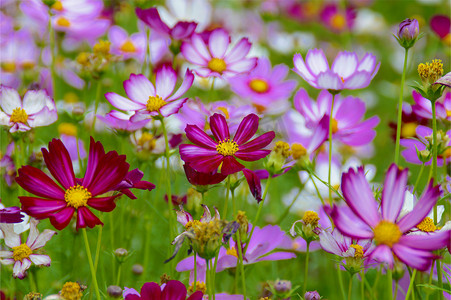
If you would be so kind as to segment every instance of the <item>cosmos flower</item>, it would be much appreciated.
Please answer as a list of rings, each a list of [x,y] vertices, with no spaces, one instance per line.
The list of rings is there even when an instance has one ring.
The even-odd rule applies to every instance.
[[[166,64],[156,70],[156,77],[155,86],[143,75],[131,74],[129,79],[123,83],[126,94],[130,99],[121,96],[115,93],[106,93],[105,96],[110,103],[115,107],[122,110],[135,112],[134,116],[130,117],[130,121],[137,122],[155,116],[160,116],[167,117],[178,112],[188,98],[181,98],[191,86],[195,77],[190,70],[186,71],[184,79],[181,85],[177,91],[173,94],[177,79],[177,74],[170,66]]]
[[[451,45],[451,21],[449,16],[447,15],[436,15],[431,18],[430,22],[430,26],[433,32],[436,33],[443,42],[448,45]]]
[[[125,300],[161,300],[165,299],[178,300],[202,300],[203,294],[201,291],[197,291],[187,298],[187,291],[185,285],[179,281],[175,280],[170,280],[165,284],[161,285],[161,286],[154,282],[149,282],[144,284],[141,289],[140,293],[133,289],[127,288],[124,289],[123,296]]]
[[[22,279],[26,276],[25,271],[30,267],[32,263],[38,266],[50,266],[51,260],[49,256],[41,254],[37,250],[45,246],[45,245],[53,236],[57,232],[47,229],[45,229],[41,234],[37,229],[37,224],[40,222],[35,219],[31,219],[30,224],[30,231],[26,243],[21,243],[21,236],[14,232],[14,228],[12,224],[8,224],[0,223],[0,229],[3,233],[5,238],[5,243],[7,247],[11,248],[12,251],[0,251],[0,259],[1,264],[6,265],[14,264],[13,271],[13,276],[16,278]]]
[[[4,86],[0,86],[0,104],[1,108],[0,113],[0,125],[8,126],[11,133],[18,131],[27,131],[35,127],[46,126],[55,122],[58,117],[54,101],[49,97],[45,91],[41,90],[28,90],[25,94],[22,101],[17,90]]]
[[[193,185],[210,185],[217,184],[223,181],[227,176],[223,174],[219,173],[216,172],[216,170],[210,173],[205,173],[199,172],[192,168],[189,163],[185,163],[183,167],[188,181]]]
[[[183,42],[181,48],[181,52],[188,62],[201,67],[195,70],[196,74],[202,77],[207,77],[211,76],[220,77],[230,77],[251,71],[257,65],[257,58],[245,58],[251,49],[251,44],[247,38],[243,38],[229,51],[230,39],[229,35],[223,28],[219,28],[212,31],[208,39],[207,43],[203,40],[201,36],[197,34],[193,34],[190,41]]]
[[[338,4],[332,3],[334,4],[329,4],[324,7],[321,13],[321,20],[325,26],[334,32],[339,33],[345,31],[349,31],[353,28],[356,15],[356,10],[351,7],[347,7],[344,9],[340,8]]]
[[[412,94],[415,104],[411,106],[414,113],[421,118],[432,119],[432,105],[431,101],[425,98],[419,93],[417,91],[413,91]],[[436,114],[437,120],[447,121],[451,121],[451,92],[446,92],[443,97],[443,101],[438,100],[435,104],[436,104]]]
[[[107,125],[112,129],[116,130],[132,132],[141,129],[149,123],[151,119],[146,119],[135,122],[130,120],[133,115],[129,112],[125,113],[114,110],[112,110],[104,116],[99,115],[96,117]]]
[[[76,228],[94,227],[99,224],[104,225],[91,211],[89,207],[106,212],[112,211],[116,205],[114,200],[123,193],[97,197],[106,193],[118,191],[129,195],[128,188],[150,189],[154,187],[151,183],[140,181],[143,172],[129,171],[129,164],[125,162],[125,155],[118,155],[116,151],[105,152],[101,142],[95,142],[91,137],[89,155],[85,177],[80,179],[75,178],[72,162],[68,152],[61,140],[53,139],[49,144],[49,149],[42,148],[44,160],[52,176],[56,179],[57,183],[39,169],[29,166],[24,166],[18,170],[19,176],[15,179],[19,185],[34,196],[19,196],[24,212],[38,219],[44,219],[49,218],[51,223],[56,229],[61,230],[67,226],[76,212],[77,216]]]
[[[144,22],[147,25],[152,28],[152,30],[168,36],[175,40],[181,40],[188,39],[194,32],[197,26],[198,25],[194,22],[179,21],[170,29],[161,19],[157,8],[153,7],[152,8],[146,9],[136,8],[136,14],[140,20]]]
[[[142,32],[135,33],[129,36],[127,32],[121,27],[115,25],[110,28],[108,34],[109,41],[111,42],[111,48],[110,53],[118,55],[122,55],[124,59],[135,58],[139,61],[143,62],[146,51],[146,34]]]
[[[3,174],[3,178],[4,178],[8,186],[10,186],[15,182],[16,172],[16,168],[13,157],[13,153],[15,145],[13,141],[6,147],[6,151],[3,155],[0,160],[0,169]]]
[[[356,171],[352,169],[342,175],[342,189],[344,198],[349,207],[350,211],[334,206],[330,213],[337,229],[344,235],[356,239],[373,239],[376,244],[375,249],[370,253],[369,258],[388,264],[391,269],[394,264],[394,255],[405,264],[424,272],[430,267],[432,260],[438,258],[431,251],[443,248],[449,243],[449,232],[444,232],[428,235],[406,235],[406,233],[420,223],[434,206],[441,194],[440,186],[433,186],[433,180],[430,181],[418,203],[411,212],[398,219],[404,200],[404,196],[406,189],[408,169],[401,170],[393,163],[387,172],[382,193],[380,210],[369,185],[365,178],[364,170],[361,166]]]
[[[335,91],[340,91],[344,89],[359,89],[367,87],[376,74],[380,66],[380,63],[376,64],[376,57],[368,52],[359,62],[356,52],[339,52],[330,68],[327,60],[322,49],[312,49],[306,54],[305,63],[301,54],[295,54],[293,59],[294,63],[294,71],[310,84],[313,88]]]
[[[255,161],[265,157],[270,153],[270,150],[261,149],[270,144],[276,134],[272,131],[268,132],[250,141],[257,131],[258,127],[259,119],[257,115],[251,114],[245,117],[240,124],[232,140],[228,125],[224,116],[215,113],[210,119],[210,127],[213,133],[215,141],[196,125],[187,125],[185,130],[187,137],[195,145],[183,144],[179,146],[181,159],[190,164],[195,170],[205,173],[214,172],[220,167],[221,173],[225,175],[233,174],[242,170],[245,167],[237,161],[236,157],[245,161]]]
[[[296,81],[290,80],[284,81],[285,78],[288,72],[288,67],[282,64],[275,66],[272,70],[270,61],[266,58],[260,58],[258,61],[257,67],[248,74],[246,74],[235,76],[229,79],[232,91],[241,97],[250,100],[260,113],[266,112],[273,113],[278,113],[289,107],[289,102],[287,101],[296,85]]]
[[[19,207],[13,206],[14,207],[10,207],[0,208],[0,223],[19,223],[23,221],[24,220],[22,220],[24,216],[22,215]]]

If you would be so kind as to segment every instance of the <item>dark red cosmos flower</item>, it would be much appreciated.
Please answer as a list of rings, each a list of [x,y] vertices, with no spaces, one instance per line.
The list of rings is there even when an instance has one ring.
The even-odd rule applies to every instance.
[[[261,149],[270,144],[276,134],[272,131],[268,132],[250,141],[257,131],[259,122],[258,116],[254,114],[250,114],[243,119],[238,128],[233,139],[231,138],[228,125],[224,116],[219,114],[214,114],[210,119],[210,127],[215,139],[215,141],[196,125],[187,125],[185,129],[187,138],[195,145],[185,144],[179,145],[181,159],[190,164],[191,167],[200,172],[207,173],[215,172],[220,166],[220,173],[224,175],[234,174],[244,169],[244,166],[237,161],[236,158],[246,161],[255,161],[265,157],[270,153],[270,150]]]
[[[48,169],[57,182],[53,180],[42,171],[34,167],[24,166],[19,169],[16,181],[23,189],[39,197],[19,196],[23,212],[37,219],[49,218],[52,225],[59,230],[64,229],[69,223],[73,215],[77,213],[77,228],[93,227],[98,224],[104,225],[91,211],[88,207],[105,212],[112,211],[116,205],[114,200],[125,192],[130,198],[133,194],[127,189],[135,188],[152,190],[155,186],[149,182],[141,181],[142,173],[138,170],[129,171],[129,165],[126,161],[126,155],[120,155],[115,151],[105,152],[101,142],[96,142],[91,136],[89,155],[86,172],[84,178],[76,178],[74,172],[71,159],[67,150],[61,140],[53,139],[49,144],[48,150],[42,147],[43,158]],[[113,195],[103,195],[109,192],[118,192]]]
[[[189,163],[185,163],[183,167],[187,178],[189,182],[193,185],[200,186],[217,184],[223,181],[223,180],[228,176],[220,173],[217,173],[217,170],[214,171],[209,173],[205,173],[199,172],[192,168]]]
[[[19,207],[7,207],[0,209],[0,223],[19,223],[23,221],[22,218],[23,220],[24,215],[22,215]]]
[[[187,291],[185,285],[179,281],[175,280],[170,280],[164,285],[163,290],[156,282],[150,282],[146,283],[142,286],[140,296],[136,291],[124,293],[125,300],[161,300],[165,299],[178,300],[201,300],[204,294],[200,291],[197,291],[187,298],[186,299]]]

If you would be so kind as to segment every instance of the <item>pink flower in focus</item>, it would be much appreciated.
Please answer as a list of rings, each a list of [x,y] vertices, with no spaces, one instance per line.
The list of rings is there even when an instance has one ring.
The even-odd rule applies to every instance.
[[[210,33],[207,44],[199,34],[193,34],[190,41],[184,41],[181,47],[181,51],[186,60],[195,65],[200,66],[200,68],[195,70],[196,74],[202,77],[207,77],[211,76],[220,77],[230,77],[251,71],[257,65],[257,58],[246,58],[246,55],[249,53],[251,45],[247,38],[243,38],[229,51],[230,40],[230,36],[224,29],[218,28]]]
[[[23,279],[26,275],[26,270],[29,269],[32,263],[38,266],[50,266],[51,260],[48,255],[38,254],[40,248],[44,247],[47,242],[51,239],[56,232],[48,229],[45,229],[41,234],[37,229],[38,220],[32,218],[30,221],[30,231],[26,243],[22,243],[20,234],[14,233],[14,225],[1,223],[0,225],[0,229],[3,233],[6,246],[10,248],[13,251],[0,251],[0,263],[6,265],[14,264],[13,271],[13,276],[16,278]]]
[[[30,90],[26,92],[22,101],[17,90],[4,86],[0,86],[0,104],[1,108],[0,113],[0,125],[6,126],[10,127],[9,131],[13,133],[17,131],[26,131],[31,130],[31,128],[50,125],[58,119],[56,108],[54,101],[49,97],[45,91],[41,90]]]
[[[156,77],[155,86],[143,75],[131,74],[129,79],[123,83],[126,94],[130,99],[121,96],[115,93],[106,93],[105,96],[110,103],[115,107],[122,110],[135,112],[134,116],[130,117],[130,121],[137,122],[151,117],[160,116],[167,117],[178,112],[188,98],[181,98],[191,86],[195,77],[189,69],[186,72],[182,83],[178,90],[174,93],[174,89],[177,81],[177,73],[168,65],[164,65],[156,70]]]
[[[439,186],[433,186],[433,180],[430,181],[418,203],[411,212],[400,218],[399,217],[403,205],[407,182],[408,169],[401,170],[393,163],[387,172],[382,193],[380,212],[372,191],[366,179],[363,167],[359,167],[356,172],[353,168],[342,175],[342,189],[344,198],[351,211],[335,206],[331,210],[330,214],[338,230],[344,235],[356,239],[373,239],[377,245],[368,258],[381,262],[386,263],[393,269],[394,255],[405,264],[421,271],[427,270],[430,266],[432,261],[438,257],[431,252],[445,247],[450,242],[450,232],[440,232],[428,235],[406,235],[410,230],[420,223],[434,206],[442,193]]]
[[[326,57],[321,49],[314,49],[307,52],[305,63],[301,54],[295,54],[293,59],[294,63],[294,71],[310,84],[313,88],[336,91],[340,91],[344,89],[359,89],[367,87],[376,74],[380,66],[380,63],[376,64],[376,57],[368,52],[359,62],[356,53],[347,51],[339,52],[330,69]]]
[[[116,25],[111,27],[108,33],[108,38],[111,43],[111,54],[122,55],[125,60],[130,58],[134,58],[141,62],[143,61],[145,56],[146,50],[146,34],[141,32],[135,33],[129,36],[127,32],[122,28]]]
[[[185,144],[179,145],[181,159],[190,164],[194,169],[203,173],[215,172],[221,166],[221,173],[225,175],[233,174],[244,169],[244,166],[237,161],[236,157],[245,161],[256,161],[267,156],[271,151],[262,149],[271,143],[275,136],[273,131],[268,132],[250,141],[257,131],[259,120],[258,116],[254,114],[250,114],[243,119],[238,128],[233,139],[231,138],[228,125],[224,116],[215,113],[210,119],[210,125],[215,141],[196,125],[187,125],[185,130],[187,137],[195,145]]]

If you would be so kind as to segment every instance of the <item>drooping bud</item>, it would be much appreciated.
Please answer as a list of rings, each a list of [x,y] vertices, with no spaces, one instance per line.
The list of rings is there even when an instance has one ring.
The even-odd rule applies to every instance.
[[[318,235],[320,232],[319,224],[318,223],[320,219],[317,213],[313,211],[306,211],[302,219],[294,222],[290,230],[290,234],[293,236],[300,235],[307,243],[319,239]],[[296,226],[297,223],[301,223],[300,227]]]
[[[396,37],[400,45],[405,48],[408,49],[412,47],[418,39],[419,31],[419,25],[417,20],[415,19],[406,19],[400,23],[398,28],[397,37]]]
[[[219,220],[214,219],[213,221],[199,223],[191,228],[194,234],[192,241],[193,249],[198,255],[206,260],[209,260],[215,257],[216,253],[221,245],[222,237],[222,230],[221,225]]]

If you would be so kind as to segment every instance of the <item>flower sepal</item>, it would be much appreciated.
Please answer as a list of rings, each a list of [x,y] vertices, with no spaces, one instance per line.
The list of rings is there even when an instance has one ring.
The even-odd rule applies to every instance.
[[[437,101],[442,95],[445,87],[444,85],[434,84],[430,84],[424,85],[417,82],[416,81],[414,85],[409,86],[413,88],[418,92],[425,98],[429,100],[433,103]]]

